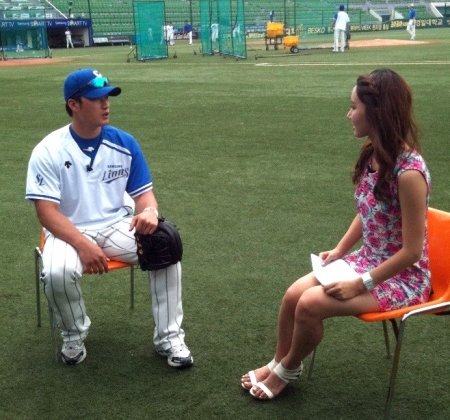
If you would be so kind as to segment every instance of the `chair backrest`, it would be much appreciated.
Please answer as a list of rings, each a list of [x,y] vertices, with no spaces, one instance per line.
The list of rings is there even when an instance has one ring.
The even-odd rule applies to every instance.
[[[450,266],[449,262],[450,252],[450,213],[429,207],[427,216],[428,224],[429,252],[433,294],[442,297],[446,300],[450,300]]]
[[[45,243],[45,236],[44,229],[41,229],[41,232],[39,244],[39,249],[42,253]]]

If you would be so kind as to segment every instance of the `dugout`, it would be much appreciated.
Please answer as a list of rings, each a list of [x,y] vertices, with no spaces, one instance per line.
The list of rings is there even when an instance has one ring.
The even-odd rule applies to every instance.
[[[74,47],[85,47],[93,45],[93,41],[92,24],[90,19],[84,19],[81,18],[77,19],[51,19],[47,20],[47,29],[48,43],[50,48],[66,48],[66,39],[65,32],[67,28],[71,31]]]
[[[90,19],[30,19],[28,20],[2,20],[0,28],[0,39],[1,57],[3,60],[17,58],[43,58],[50,57],[50,48],[66,48],[66,39],[65,34],[66,28],[70,29],[74,46],[88,46],[92,45],[92,26]]]
[[[5,60],[17,58],[45,58],[50,56],[47,35],[47,29],[46,20],[2,20],[0,30],[0,36],[1,58]]]

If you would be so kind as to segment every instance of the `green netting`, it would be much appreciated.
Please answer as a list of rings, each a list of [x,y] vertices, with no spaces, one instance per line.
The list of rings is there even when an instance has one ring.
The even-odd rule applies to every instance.
[[[244,8],[244,0],[200,0],[199,4],[200,8],[200,38],[203,54],[212,54],[215,52],[225,55],[229,55],[241,58],[246,58],[246,36]]]
[[[408,19],[408,7],[410,3],[416,3],[417,18],[429,19],[436,18],[433,14],[430,7],[431,0],[416,2],[409,0],[373,0],[369,1],[349,0],[245,0],[245,22],[248,35],[263,36],[269,16],[270,11],[274,12],[274,21],[284,23],[287,31],[305,36],[312,36],[328,32],[334,15],[339,5],[343,3],[351,18],[352,26],[359,25],[362,30],[372,30],[370,26],[382,22],[382,17],[388,13],[391,19]],[[91,18],[94,36],[101,36],[122,35],[131,37],[134,33],[132,0],[75,0],[71,12],[74,17]],[[200,14],[200,4],[217,3],[210,0],[165,0],[165,11],[166,19],[172,22],[176,29],[181,29],[186,21],[191,22],[194,28],[194,34],[201,29],[202,21]],[[51,0],[51,4],[60,10],[66,13],[68,0]],[[437,2],[437,8],[445,15],[450,14],[450,2]],[[11,10],[5,11],[4,19],[8,19],[14,16],[21,15],[22,11]],[[26,1],[12,0],[16,6]],[[217,6],[213,7],[212,13],[217,15]],[[3,0],[3,4],[8,4],[11,0]],[[425,27],[429,24],[424,21],[421,27]],[[31,13],[28,9],[25,13]]]
[[[247,58],[246,41],[245,13],[244,6],[244,0],[237,0],[236,5],[233,27],[232,35],[233,43],[233,55],[237,57],[243,58]]]
[[[201,0],[199,5],[200,9],[200,38],[202,49],[203,54],[213,54],[213,33],[214,27],[211,26],[213,21],[212,17],[211,0]]]
[[[47,35],[47,26],[45,20],[14,20],[9,21],[3,21],[0,30],[0,43],[3,59],[26,58],[45,58],[49,56],[48,40]]]
[[[219,53],[227,55],[233,55],[232,32],[231,1],[222,0],[217,2],[218,13],[219,33]]]
[[[135,30],[136,48],[136,58],[139,60],[160,59],[168,57],[168,47],[165,41],[164,33],[165,17],[165,1],[134,0],[133,5]]]

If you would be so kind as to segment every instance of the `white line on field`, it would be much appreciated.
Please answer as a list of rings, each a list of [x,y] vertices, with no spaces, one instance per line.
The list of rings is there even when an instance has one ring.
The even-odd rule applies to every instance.
[[[323,63],[325,62],[317,63],[271,63],[265,62],[254,64],[255,66],[268,67],[279,67],[302,66],[328,66],[326,67],[335,66],[335,67],[342,66],[376,66],[381,65],[385,66],[400,65],[415,65],[419,66],[426,65],[450,65],[450,61],[427,61],[425,62],[410,62],[376,63]]]

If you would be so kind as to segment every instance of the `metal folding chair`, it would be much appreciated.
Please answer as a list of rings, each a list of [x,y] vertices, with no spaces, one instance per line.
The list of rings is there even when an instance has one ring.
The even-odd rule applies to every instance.
[[[36,247],[34,251],[35,257],[35,277],[36,299],[36,306],[37,326],[41,328],[41,306],[40,277],[42,269],[42,252],[45,241],[45,236],[43,230],[41,234],[39,246]],[[108,270],[111,271],[128,268],[130,271],[130,309],[134,308],[135,271],[135,265],[114,260],[110,260],[108,263]],[[48,305],[49,320],[51,329],[52,346],[56,359],[58,359],[57,338],[56,334],[57,328],[56,322],[50,305]]]

